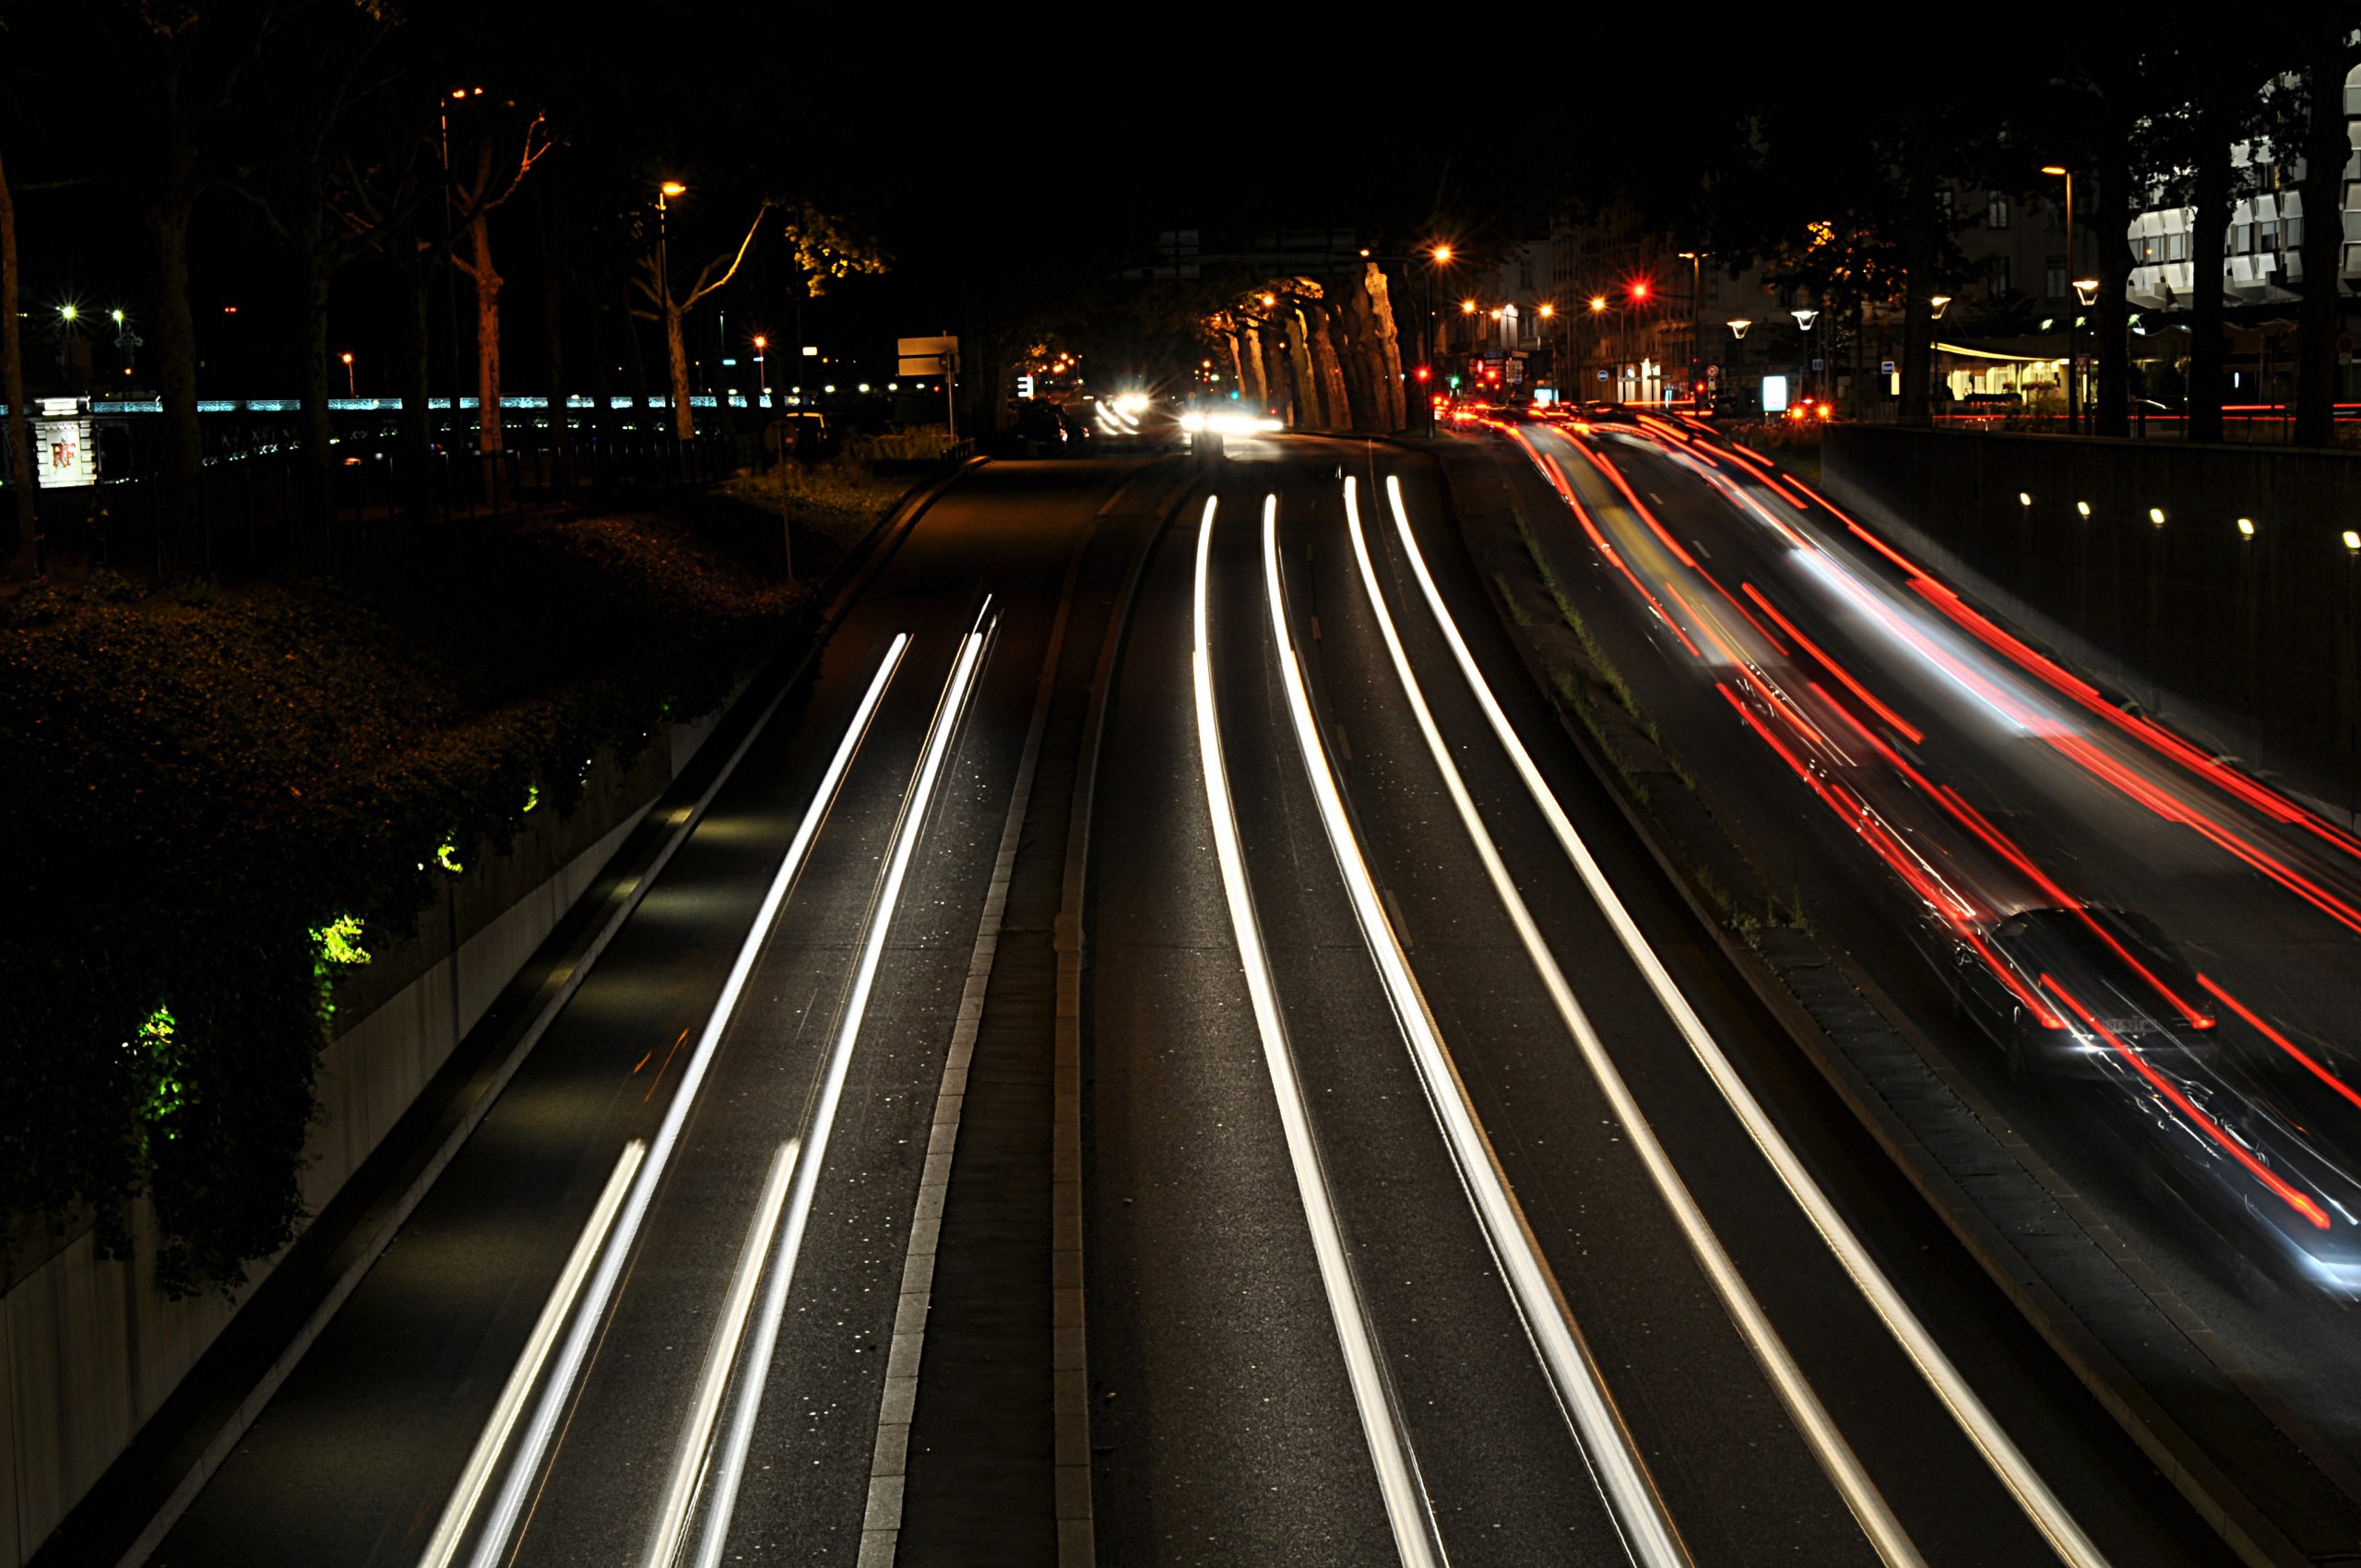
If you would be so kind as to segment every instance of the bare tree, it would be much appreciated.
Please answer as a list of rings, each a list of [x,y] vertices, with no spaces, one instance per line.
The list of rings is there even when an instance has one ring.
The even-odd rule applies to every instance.
[[[553,148],[544,116],[536,113],[520,132],[489,125],[477,139],[470,171],[463,177],[453,172],[451,151],[446,138],[443,149],[446,180],[452,195],[458,243],[452,251],[452,263],[470,279],[475,299],[481,451],[489,454],[504,450],[501,404],[500,294],[504,282],[493,263],[489,223],[491,214],[512,198],[534,166]]]
[[[683,326],[686,315],[698,303],[730,282],[739,269],[772,202],[764,200],[734,253],[713,257],[702,265],[684,291],[674,290],[664,241],[643,257],[634,284],[653,308],[631,313],[637,317],[660,321],[665,330],[675,434],[682,442],[694,438],[694,431],[690,388],[689,365]]]

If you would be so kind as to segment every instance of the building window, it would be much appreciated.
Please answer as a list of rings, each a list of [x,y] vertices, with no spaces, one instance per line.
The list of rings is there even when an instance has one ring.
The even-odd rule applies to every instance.
[[[2185,232],[2169,232],[2165,237],[2165,259],[2168,262],[2186,262],[2189,258],[2189,235]]]
[[[2044,292],[2046,299],[2059,300],[2065,296],[2069,284],[2068,270],[2064,258],[2052,256],[2045,262]]]
[[[1954,193],[1947,187],[1935,192],[1935,202],[1937,213],[1940,220],[1948,226],[1954,219]]]
[[[1986,285],[1987,297],[1998,298],[2011,293],[2011,273],[2010,259],[2005,256],[1995,256],[1987,264]]]
[[[1519,258],[1519,286],[1521,290],[1529,291],[1533,288],[1533,272],[1530,258]]]
[[[2011,217],[2009,198],[2006,194],[1999,191],[1987,191],[1984,225],[1989,229],[2003,230],[2010,228]]]

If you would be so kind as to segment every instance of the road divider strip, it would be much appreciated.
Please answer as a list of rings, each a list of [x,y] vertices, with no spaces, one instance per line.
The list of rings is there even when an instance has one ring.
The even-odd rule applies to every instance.
[[[1686,1568],[1691,1561],[1524,1219],[1465,1094],[1354,836],[1313,716],[1298,656],[1288,634],[1276,541],[1276,495],[1264,505],[1263,542],[1266,599],[1295,737],[1325,833],[1353,910],[1467,1195],[1555,1395],[1632,1562],[1645,1568]]]
[[[1348,528],[1360,576],[1401,687],[1473,847],[1541,980],[1619,1122],[1730,1317],[1823,1470],[1889,1568],[1921,1568],[1923,1559],[1811,1387],[1708,1222],[1598,1036],[1507,870],[1432,715],[1382,593],[1364,535],[1354,481],[1347,480],[1345,497]]]
[[[1485,681],[1430,574],[1406,517],[1397,477],[1388,476],[1388,498],[1403,549],[1436,624],[1486,719],[1530,795],[1619,941],[1697,1060],[1791,1194],[1921,1376],[2060,1561],[2072,1568],[2104,1568],[2108,1562],[1977,1396],[1821,1190],[1722,1051],[1630,914],[1547,783]]]
[[[667,1166],[696,1093],[769,932],[809,857],[809,852],[910,643],[908,633],[895,636],[850,721],[755,915],[649,1149],[630,1184],[629,1197],[601,1250],[599,1263],[515,1456],[471,1560],[476,1568],[502,1568],[586,1359],[635,1241],[637,1229]],[[430,1558],[420,1568],[436,1568]]]
[[[1406,1568],[1439,1568],[1447,1561],[1432,1509],[1382,1370],[1322,1169],[1246,876],[1220,738],[1212,682],[1208,601],[1209,558],[1217,498],[1207,496],[1198,533],[1193,589],[1192,672],[1201,766],[1219,868],[1250,998],[1318,1269],[1398,1555]]]
[[[903,885],[946,759],[996,623],[989,598],[962,639],[896,820],[836,1037],[801,1141],[804,1152],[796,1169],[752,1341],[747,1346],[726,1429],[708,1467],[694,1562],[698,1568],[718,1568],[786,1307],[836,1119]]]

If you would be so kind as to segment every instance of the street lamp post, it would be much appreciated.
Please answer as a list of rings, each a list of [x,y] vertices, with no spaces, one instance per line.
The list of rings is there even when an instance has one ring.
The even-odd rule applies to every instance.
[[[2064,386],[2068,409],[2069,434],[2080,434],[2080,407],[2074,306],[2070,303],[2068,320],[2069,350],[2065,370]],[[2071,277],[2074,260],[2073,174],[2070,168],[2054,164],[2042,167],[2042,174],[2063,178],[2065,204],[2064,215],[2067,274]]]
[[[765,407],[768,403],[765,352],[768,341],[765,335],[757,334],[751,340],[755,350],[753,358],[758,371],[759,386],[759,396]]]
[[[1552,364],[1551,371],[1553,378],[1558,384],[1558,395],[1562,400],[1564,377],[1556,343],[1550,342]],[[1536,314],[1544,323],[1543,332],[1546,342],[1550,329],[1548,324],[1553,322],[1556,316],[1556,308],[1553,302],[1544,301],[1537,307]]]
[[[355,355],[350,351],[343,351],[339,357],[348,375],[348,398],[357,398],[355,366]]]
[[[1679,252],[1679,256],[1692,261],[1691,327],[1689,392],[1692,414],[1699,406],[1698,383],[1702,376],[1702,261],[1710,252]]]

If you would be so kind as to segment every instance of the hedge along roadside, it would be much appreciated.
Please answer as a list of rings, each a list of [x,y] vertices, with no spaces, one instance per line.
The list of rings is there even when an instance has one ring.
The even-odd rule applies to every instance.
[[[602,746],[626,764],[666,719],[690,719],[720,703],[739,671],[809,612],[809,595],[733,565],[724,543],[658,517],[540,521],[435,536],[365,579],[136,595],[119,583],[35,588],[0,608],[0,793],[23,871],[0,971],[11,1005],[0,1022],[0,1182],[12,1229],[58,1228],[77,1212],[92,1217],[103,1249],[123,1253],[130,1200],[148,1194],[163,1237],[159,1280],[172,1293],[236,1288],[249,1261],[276,1253],[303,1219],[296,1179],[336,979],[405,933],[457,868],[511,841],[528,811],[566,812]]]

